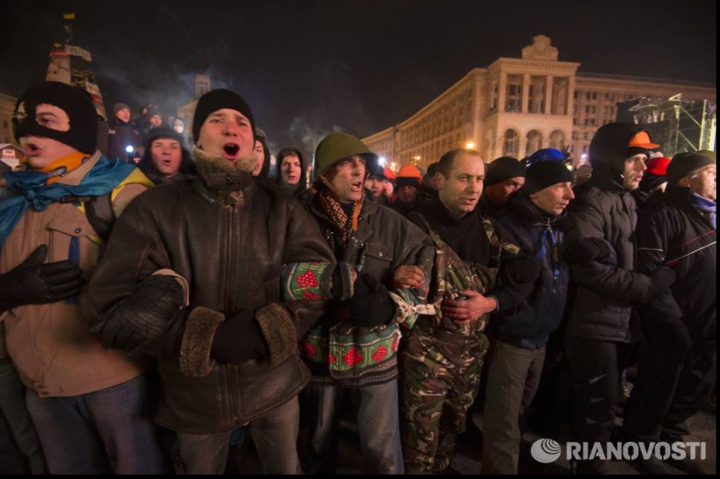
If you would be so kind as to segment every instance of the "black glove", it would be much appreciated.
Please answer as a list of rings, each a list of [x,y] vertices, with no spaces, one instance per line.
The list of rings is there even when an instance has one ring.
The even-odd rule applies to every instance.
[[[121,301],[107,313],[101,322],[93,326],[90,331],[101,339],[103,347],[125,350],[130,358],[137,358],[148,352],[155,343],[162,338],[173,317],[183,305],[184,294],[183,289],[173,277],[165,275],[152,275],[145,279],[134,293]]]
[[[583,238],[567,245],[564,252],[564,258],[566,262],[572,265],[582,266],[586,266],[595,261],[602,261],[608,258],[611,254],[608,243],[599,238]]]
[[[361,274],[357,279],[354,286],[354,296],[349,300],[350,312],[350,316],[353,321],[364,327],[373,327],[389,323],[393,318],[395,314],[395,304],[384,285],[380,284],[375,277],[365,274]]]
[[[72,262],[67,260],[43,264],[47,256],[47,245],[41,245],[19,265],[8,272],[0,276],[0,311],[8,310],[18,306],[33,304],[44,304],[53,303],[76,296],[81,292],[83,270]]]
[[[667,267],[660,267],[650,278],[651,283],[648,294],[648,302],[666,293],[671,292],[671,287],[674,283],[676,279],[675,271]]]
[[[502,262],[500,269],[501,278],[510,283],[534,283],[540,275],[542,265],[542,261],[536,257],[517,257]]]
[[[211,351],[213,356],[219,361],[231,364],[239,364],[247,360],[260,358],[269,354],[269,350],[259,325],[254,319],[254,312],[250,310],[243,310],[229,317],[218,325],[213,341]]]

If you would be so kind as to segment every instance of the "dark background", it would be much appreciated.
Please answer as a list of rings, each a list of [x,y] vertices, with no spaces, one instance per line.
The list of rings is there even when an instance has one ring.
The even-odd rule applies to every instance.
[[[474,68],[484,68],[500,57],[520,58],[522,49],[541,33],[550,37],[562,61],[581,62],[580,73],[601,73],[716,83],[716,0],[361,0],[215,0],[205,1],[101,0],[29,1],[3,1],[0,10],[5,32],[0,42],[0,92],[17,96],[30,84],[44,79],[52,43],[64,39],[62,13],[75,12],[73,43],[90,51],[107,109],[116,101],[127,101],[135,110],[142,104],[159,104],[167,116],[194,95],[194,74],[205,66],[215,88],[228,87],[244,96],[253,109],[258,126],[266,130],[273,152],[291,143],[310,150],[321,136],[338,129],[363,137],[403,121]]]

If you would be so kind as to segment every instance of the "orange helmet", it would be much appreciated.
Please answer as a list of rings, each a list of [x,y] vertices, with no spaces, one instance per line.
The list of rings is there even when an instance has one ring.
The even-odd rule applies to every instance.
[[[387,167],[384,169],[384,173],[387,179],[390,180],[395,181],[396,179],[396,175],[394,171],[391,168]]]
[[[422,175],[420,171],[417,167],[410,165],[401,168],[397,176],[397,181],[398,187],[405,186],[405,185],[419,187],[422,183]]]

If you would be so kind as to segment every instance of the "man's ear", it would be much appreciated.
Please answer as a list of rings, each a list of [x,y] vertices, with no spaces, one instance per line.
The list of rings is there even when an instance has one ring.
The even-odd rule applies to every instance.
[[[689,177],[684,177],[678,181],[677,185],[681,187],[689,187],[691,183],[691,181]]]
[[[447,180],[444,175],[444,174],[440,173],[436,173],[434,177],[434,180],[436,184],[438,190],[444,189]]]

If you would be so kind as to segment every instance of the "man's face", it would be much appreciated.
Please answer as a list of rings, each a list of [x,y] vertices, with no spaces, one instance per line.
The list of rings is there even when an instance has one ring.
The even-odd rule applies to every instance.
[[[259,176],[262,170],[264,164],[265,158],[265,154],[262,142],[258,140],[255,140],[253,152],[257,159],[257,165],[253,172],[253,176]]]
[[[182,134],[184,131],[184,123],[182,120],[176,119],[173,123],[173,128],[177,133]]]
[[[515,177],[500,183],[489,186],[485,190],[485,196],[490,201],[493,206],[500,207],[504,206],[507,202],[510,196],[524,186],[525,181],[525,177]]]
[[[395,187],[393,183],[386,179],[384,180],[383,181],[383,194],[388,198],[389,198],[393,195]]]
[[[537,207],[550,214],[557,215],[561,214],[575,196],[572,189],[572,183],[568,182],[560,182],[529,195],[530,199]]]
[[[379,177],[373,176],[368,178],[368,179],[365,183],[365,188],[369,190],[374,198],[379,198],[383,195],[384,187],[384,180]]]
[[[41,169],[58,159],[78,151],[70,146],[53,139],[31,135],[25,135],[20,138],[20,143],[28,162],[33,169]],[[36,107],[36,120],[38,124],[47,128],[59,131],[68,131],[70,128],[70,119],[65,111],[56,106],[48,104],[41,104]]]
[[[248,118],[238,111],[230,109],[220,109],[208,116],[200,129],[197,145],[210,155],[222,157],[234,163],[253,154],[253,150],[255,142],[252,126]]]
[[[415,202],[418,196],[418,188],[414,186],[410,185],[403,185],[398,190],[398,197],[400,202],[407,204],[411,204]]]
[[[688,180],[688,185],[693,193],[695,193],[709,200],[716,201],[716,165],[708,165],[698,170],[691,175]]]
[[[354,156],[343,160],[335,164],[330,172],[330,177],[328,178],[340,195],[339,201],[343,203],[357,202],[362,198],[366,167],[365,159],[360,156]]]
[[[160,127],[162,124],[162,119],[160,115],[155,114],[151,117],[150,117],[149,121],[152,126],[156,128]]]
[[[626,159],[624,164],[623,183],[624,188],[629,191],[632,191],[638,188],[644,172],[647,168],[646,164],[647,158],[647,154],[638,154]]]
[[[126,123],[129,122],[131,114],[130,110],[126,108],[119,110],[116,114],[116,118]]]
[[[167,178],[174,177],[179,171],[182,155],[181,145],[178,141],[170,138],[161,138],[153,141],[151,145],[151,157],[153,164],[158,172],[163,176]]]
[[[280,169],[283,180],[285,184],[294,186],[299,184],[302,174],[302,166],[299,157],[295,155],[284,156],[281,164]]]
[[[448,178],[440,174],[438,180],[438,188],[440,201],[455,216],[462,217],[474,210],[482,194],[485,175],[485,168],[482,157],[460,151],[455,158]]]

